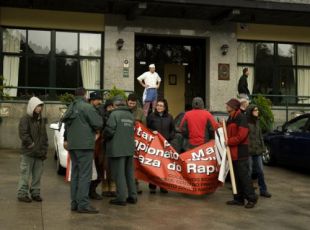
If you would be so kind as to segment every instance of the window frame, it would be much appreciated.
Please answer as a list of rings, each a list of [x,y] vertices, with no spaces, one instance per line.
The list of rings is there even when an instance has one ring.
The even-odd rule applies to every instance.
[[[256,53],[256,48],[255,48],[257,43],[273,43],[274,50],[273,61],[274,66],[273,70],[273,74],[279,74],[279,70],[282,68],[292,68],[294,71],[296,78],[296,83],[295,88],[296,94],[293,96],[298,96],[298,84],[297,86],[298,78],[298,70],[301,69],[310,69],[310,64],[309,66],[305,65],[299,65],[298,62],[298,51],[297,47],[300,46],[306,46],[310,47],[310,43],[295,42],[287,41],[282,41],[262,40],[254,40],[238,39],[237,42],[238,43],[240,42],[253,43],[253,47],[254,49],[253,53],[254,57],[253,56],[254,63],[245,63],[237,62],[237,67],[240,66],[246,66],[253,67],[255,71],[256,65],[255,61]],[[281,44],[287,44],[294,45],[295,47],[295,54],[294,52],[295,58],[295,64],[291,65],[283,65],[279,64],[278,59],[278,45]],[[299,106],[301,107],[309,104],[298,103],[298,101],[296,98],[296,103],[290,104],[295,106]]]
[[[48,87],[40,86],[43,89],[54,88],[59,89],[63,87],[56,87],[56,58],[70,58],[77,59],[78,63],[82,60],[86,59],[99,60],[100,62],[100,89],[103,89],[104,83],[104,64],[104,31],[93,31],[75,30],[71,30],[50,28],[39,28],[27,27],[13,26],[1,25],[0,28],[0,75],[3,75],[3,64],[4,56],[15,56],[23,58],[25,59],[24,68],[25,72],[23,77],[25,77],[25,82],[27,82],[29,78],[28,71],[29,73],[28,64],[28,59],[31,57],[46,57],[49,61],[49,74],[48,78],[49,83]],[[29,42],[29,30],[46,31],[50,32],[51,39],[50,40],[50,52],[47,54],[37,54],[29,53],[28,45],[26,45],[25,51],[26,52],[17,53],[3,52],[3,33],[5,29],[18,29],[26,31],[26,44]],[[58,55],[56,52],[56,32],[66,32],[77,33],[77,55]],[[101,38],[101,45],[100,56],[80,56],[80,34],[82,33],[95,34],[99,34]],[[79,79],[80,69],[80,63],[77,66],[76,79],[77,77],[77,85],[82,85]],[[32,87],[28,83],[26,86],[18,85],[18,87]],[[15,98],[18,100],[18,96]],[[50,90],[55,91],[56,90]],[[62,92],[65,93],[65,91]]]

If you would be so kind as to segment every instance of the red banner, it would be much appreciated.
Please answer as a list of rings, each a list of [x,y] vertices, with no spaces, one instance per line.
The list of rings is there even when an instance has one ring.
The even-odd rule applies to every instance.
[[[200,195],[214,192],[221,183],[218,180],[219,171],[220,167],[217,160],[216,155],[215,141],[213,140],[203,145],[181,154],[177,153],[171,145],[159,134],[154,134],[146,128],[141,123],[137,123],[135,129],[135,140],[136,150],[134,158],[135,160],[135,172],[136,178],[151,183],[168,190],[183,193]]]

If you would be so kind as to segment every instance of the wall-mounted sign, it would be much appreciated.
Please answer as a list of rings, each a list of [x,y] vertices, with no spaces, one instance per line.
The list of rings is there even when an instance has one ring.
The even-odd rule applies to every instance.
[[[126,59],[125,58],[123,65],[123,76],[124,78],[128,78],[129,76],[129,61]]]
[[[230,65],[228,64],[219,63],[218,66],[218,80],[230,80]]]

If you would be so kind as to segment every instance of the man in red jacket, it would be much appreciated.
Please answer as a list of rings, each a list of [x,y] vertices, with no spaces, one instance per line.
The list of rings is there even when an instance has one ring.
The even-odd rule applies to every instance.
[[[234,199],[226,203],[229,205],[244,205],[244,201],[247,200],[248,202],[245,206],[245,208],[253,208],[257,201],[257,196],[252,185],[249,172],[249,168],[248,137],[248,126],[246,117],[240,110],[240,102],[236,99],[230,99],[226,104],[226,108],[229,115],[227,122],[227,134],[228,138],[226,144],[230,147],[231,155],[233,161],[233,165],[235,176],[237,188],[237,195],[234,195]]]
[[[204,103],[201,97],[195,97],[192,102],[192,107],[193,109],[185,113],[180,125],[180,129],[184,138],[188,138],[188,143],[186,147],[186,150],[192,149],[205,143],[214,138],[214,131],[217,127],[217,123],[211,114],[211,113],[204,109]]]

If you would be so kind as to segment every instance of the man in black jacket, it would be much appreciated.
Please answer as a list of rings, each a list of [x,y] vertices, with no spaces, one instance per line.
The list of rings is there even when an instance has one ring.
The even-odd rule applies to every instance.
[[[248,97],[250,94],[248,87],[248,83],[247,80],[249,73],[249,72],[248,68],[244,68],[243,70],[243,74],[240,78],[238,84],[238,90],[239,96],[244,97],[244,96]]]

